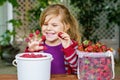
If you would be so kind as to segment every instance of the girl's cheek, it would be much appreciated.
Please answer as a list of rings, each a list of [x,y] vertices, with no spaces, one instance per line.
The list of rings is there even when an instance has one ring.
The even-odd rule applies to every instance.
[[[42,26],[41,29],[43,31],[47,28],[44,26]]]
[[[41,32],[44,36],[45,32],[45,29],[41,28]]]

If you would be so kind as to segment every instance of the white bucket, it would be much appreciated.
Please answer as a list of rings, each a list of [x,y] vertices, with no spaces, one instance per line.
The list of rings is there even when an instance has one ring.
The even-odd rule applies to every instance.
[[[38,58],[27,58],[19,57],[24,54],[26,53],[20,53],[22,54],[18,54],[14,57],[17,59],[13,60],[13,65],[17,67],[17,72],[18,80],[50,80],[50,74],[51,62],[53,58],[51,57],[53,56],[47,53],[33,53],[35,54],[39,54],[46,55],[46,57]]]

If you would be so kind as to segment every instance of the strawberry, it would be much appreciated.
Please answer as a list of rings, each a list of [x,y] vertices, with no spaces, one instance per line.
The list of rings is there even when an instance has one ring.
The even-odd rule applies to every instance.
[[[93,52],[94,50],[93,46],[89,46],[85,48],[85,51],[88,52]]]
[[[60,36],[64,33],[60,32],[58,33],[58,37],[62,38],[62,36]]]
[[[39,35],[40,33],[39,29],[38,31],[37,29],[35,32],[36,35]]]
[[[78,48],[78,50],[83,51],[84,51],[84,49],[83,45],[79,45]]]
[[[107,51],[107,46],[105,45],[101,45],[100,48],[101,48],[103,52]]]
[[[98,50],[99,47],[98,46],[94,44],[93,46],[94,50],[94,52]]]

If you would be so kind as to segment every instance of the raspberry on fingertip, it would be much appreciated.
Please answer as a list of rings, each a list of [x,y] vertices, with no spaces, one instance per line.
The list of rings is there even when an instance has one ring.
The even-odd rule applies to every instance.
[[[38,31],[37,29],[35,32],[36,35],[39,35],[40,33],[39,29]]]
[[[58,37],[62,38],[62,36],[60,36],[64,33],[60,32],[58,33]]]
[[[26,38],[25,41],[28,42],[31,40],[28,38]]]
[[[46,36],[44,35],[41,37],[42,41],[45,41],[46,40]]]

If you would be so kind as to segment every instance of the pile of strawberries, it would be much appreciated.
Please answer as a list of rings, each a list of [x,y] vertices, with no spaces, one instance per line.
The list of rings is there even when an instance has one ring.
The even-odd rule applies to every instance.
[[[39,54],[29,53],[25,53],[23,54],[19,57],[28,58],[42,58],[47,56],[45,55]]]
[[[100,42],[95,43],[91,43],[93,42],[89,40],[85,40],[78,46],[78,50],[86,52],[105,52],[109,50],[112,51],[114,50],[111,48],[109,48],[104,44]]]

